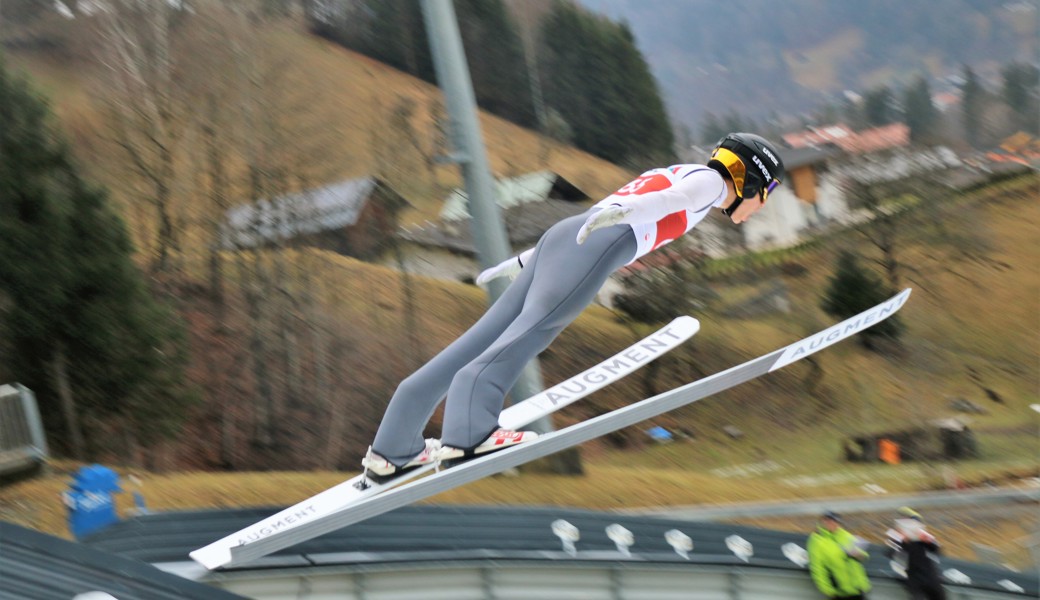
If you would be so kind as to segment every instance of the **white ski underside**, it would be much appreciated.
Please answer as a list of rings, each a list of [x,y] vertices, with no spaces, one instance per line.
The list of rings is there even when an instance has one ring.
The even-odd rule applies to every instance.
[[[503,410],[500,416],[500,425],[507,429],[518,429],[591,394],[623,378],[676,347],[697,333],[700,327],[698,320],[689,316],[681,316],[662,328],[609,358],[571,378]],[[189,553],[192,558],[207,568],[212,569],[225,565],[232,560],[231,548],[253,543],[343,510],[351,505],[434,471],[436,466],[428,465],[408,471],[389,481],[377,482],[361,474],[234,533]]]

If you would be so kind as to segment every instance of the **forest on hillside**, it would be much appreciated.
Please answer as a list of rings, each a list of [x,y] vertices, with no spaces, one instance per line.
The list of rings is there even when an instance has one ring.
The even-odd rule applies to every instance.
[[[671,160],[674,155],[672,127],[653,76],[628,27],[584,10],[572,1],[511,3],[501,0],[460,0],[453,2],[478,106],[528,128],[536,129],[614,163],[633,166]],[[375,0],[313,1],[306,10],[312,31],[422,79],[437,82],[420,3]]]

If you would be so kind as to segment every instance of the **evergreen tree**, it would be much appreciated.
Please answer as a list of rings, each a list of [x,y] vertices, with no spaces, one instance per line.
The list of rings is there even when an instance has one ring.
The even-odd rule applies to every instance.
[[[853,316],[878,304],[894,294],[884,286],[879,278],[863,268],[853,252],[845,250],[839,256],[835,273],[830,279],[821,307],[826,313],[839,319],[845,319]],[[872,348],[875,338],[898,338],[902,331],[902,323],[894,316],[864,331],[860,339],[865,347]]]
[[[435,82],[435,73],[423,20],[420,3],[411,1],[358,0],[348,3],[311,5],[308,10],[309,23],[312,31],[334,42],[427,81]]]
[[[863,109],[864,117],[868,126],[875,127],[889,124],[895,121],[895,113],[892,92],[887,86],[882,86],[867,92],[864,97],[864,105]]]
[[[1040,133],[1040,100],[1038,100],[1037,88],[1040,83],[1040,69],[1028,64],[1011,63],[1003,71],[1003,96],[1004,100],[1013,113],[1012,125],[1017,130],[1033,133]]]
[[[983,120],[983,108],[985,100],[985,91],[970,66],[964,65],[963,70],[964,82],[962,88],[961,114],[966,140],[971,147],[979,147]]]
[[[533,126],[536,122],[525,60],[518,27],[511,18],[502,0],[458,0],[454,5],[477,103],[483,109],[524,126]],[[437,83],[433,60],[420,3],[412,0],[361,0],[341,7],[338,13],[323,20],[312,17],[311,24],[313,31],[331,40],[431,83]]]
[[[909,129],[911,142],[918,144],[926,143],[932,139],[936,132],[936,127],[939,120],[939,113],[932,100],[930,88],[927,79],[923,76],[918,76],[910,86],[904,91],[904,107],[905,121]]]
[[[0,56],[0,298],[4,298],[0,327],[9,339],[8,374],[37,392],[48,431],[58,447],[84,459],[91,449],[110,448],[98,425],[123,427],[121,439],[152,440],[154,435],[171,433],[183,417],[188,397],[180,381],[186,358],[182,327],[169,311],[153,299],[131,258],[132,248],[123,222],[111,209],[104,194],[80,179],[66,146],[51,127],[47,105],[32,92],[27,82],[9,73]]]
[[[843,100],[840,112],[841,118],[851,129],[858,131],[866,127],[865,106],[866,102],[853,96],[851,97],[846,96]],[[828,123],[831,121],[826,121],[823,123]]]
[[[532,127],[537,124],[527,67],[518,27],[512,19],[502,0],[459,0],[455,4],[468,63],[478,105],[483,109],[526,127]]]
[[[558,1],[541,23],[542,61],[546,103],[561,114],[573,129],[575,144],[580,148],[618,164],[645,166],[647,161],[656,162],[671,160],[674,155],[674,135],[656,83],[644,58],[636,46],[633,34],[627,25],[614,23],[607,19],[587,13],[570,2]]]

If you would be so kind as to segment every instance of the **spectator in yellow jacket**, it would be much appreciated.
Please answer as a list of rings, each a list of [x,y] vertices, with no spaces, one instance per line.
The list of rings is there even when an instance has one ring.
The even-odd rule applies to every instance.
[[[865,550],[866,544],[861,540],[843,528],[840,516],[829,510],[821,516],[817,529],[808,538],[807,547],[810,574],[818,590],[829,599],[838,600],[864,600],[871,587],[863,563],[870,557]]]

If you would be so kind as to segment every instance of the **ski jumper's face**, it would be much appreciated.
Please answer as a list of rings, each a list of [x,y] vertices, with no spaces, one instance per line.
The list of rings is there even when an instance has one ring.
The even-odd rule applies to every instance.
[[[743,201],[730,216],[732,223],[739,224],[745,222],[754,214],[760,210],[764,204],[761,197],[761,191],[752,196],[745,198]],[[737,200],[737,196],[734,182],[727,176],[724,180],[727,187],[727,195],[726,199],[721,206],[724,209],[730,207]]]
[[[756,193],[755,195],[747,198],[740,204],[730,217],[733,223],[738,224],[745,222],[762,208],[763,204],[760,193]]]

